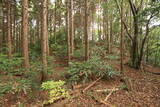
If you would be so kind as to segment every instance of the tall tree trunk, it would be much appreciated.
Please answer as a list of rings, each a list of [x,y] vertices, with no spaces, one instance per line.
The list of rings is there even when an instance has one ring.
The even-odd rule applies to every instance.
[[[92,15],[91,19],[92,25],[91,27],[92,31],[92,40],[94,43],[94,13],[92,11]]]
[[[106,26],[107,34],[106,33],[107,38],[106,36],[107,41],[107,45],[108,53],[110,53],[110,47],[111,49],[110,44],[110,36],[109,23],[109,17],[108,13],[109,13],[107,9],[106,19],[107,18]]]
[[[15,13],[16,13],[16,6],[17,4],[16,1],[13,7],[13,12],[14,10],[13,17],[13,32],[14,38],[13,36],[14,44],[14,51],[16,54],[16,47],[17,49],[16,44],[16,36],[17,38],[16,33],[16,19],[17,17]]]
[[[138,37],[137,39],[139,30],[137,29],[139,29],[138,26],[138,20],[137,16],[134,16],[134,35],[132,43],[132,49],[131,47],[132,51],[131,55],[132,63],[131,65],[135,68],[139,68],[140,66],[138,64],[138,57],[139,59],[138,52]]]
[[[7,40],[8,50],[7,48],[8,52],[8,58],[11,59],[12,57],[12,46],[11,33],[11,5],[9,1],[8,0],[7,8],[8,6],[7,17]]]
[[[120,68],[122,68],[120,70],[122,74],[124,69],[123,63],[124,64],[123,60],[124,56],[124,30],[123,21],[124,13],[123,4],[123,0],[120,2],[122,2],[121,5],[121,38],[120,45],[121,57],[121,61],[120,66],[121,64]]]
[[[41,28],[42,32],[42,36],[40,37],[42,37],[41,42],[42,58],[42,61],[44,68],[47,68],[47,42],[48,36],[47,38],[48,34],[47,21],[47,0],[42,0],[42,26],[41,24],[42,28],[41,26],[42,30]]]
[[[71,47],[70,45],[71,50],[70,48],[71,54],[73,54],[74,46],[74,26],[73,13],[73,0],[70,0],[69,5],[69,16],[70,22],[69,20],[70,28],[70,41]]]
[[[110,53],[112,53],[113,43],[113,18],[112,20],[113,16],[111,14],[110,27]]]
[[[40,40],[40,34],[41,36],[40,31],[41,31],[40,28],[40,19],[38,14],[37,16],[37,32],[36,30],[37,34],[36,32],[37,36],[37,38],[36,36],[37,40]]]
[[[15,35],[14,32],[15,34],[14,29],[14,23],[15,25],[14,21],[14,17],[15,13],[14,8],[14,3],[12,3],[11,6],[11,35],[12,49],[13,54],[14,52],[14,41]]]
[[[22,55],[24,60],[23,64],[25,68],[28,68],[29,66],[29,59],[28,44],[28,0],[23,0],[22,3],[23,8],[22,9],[23,13],[22,18],[22,40],[23,42],[22,47],[23,45],[22,50]]]
[[[6,25],[7,25],[5,21],[6,18],[7,20],[6,16],[7,18],[7,14],[5,13],[7,13],[5,7],[6,9],[6,3],[2,2],[2,7],[3,5],[2,9],[3,13],[2,22],[3,27],[2,28],[2,47],[6,47],[6,35],[7,37],[6,33],[6,29],[7,29]],[[3,53],[5,53],[3,49],[2,48]]]
[[[17,49],[18,47],[17,51],[21,54],[19,55],[22,55],[21,51],[22,53],[21,48],[21,38],[22,40],[21,35],[21,26],[20,22],[17,26],[17,33],[18,31],[17,37],[18,41],[17,39]]]
[[[100,7],[101,3],[100,0],[98,0],[98,39],[100,42],[101,38],[101,20],[100,22],[101,14],[100,16],[101,9],[101,5]]]
[[[84,26],[83,28],[84,23],[84,19],[83,12],[84,14],[83,7],[82,5],[80,8],[81,20],[81,21],[80,25],[81,23],[80,32],[81,37],[82,45],[84,44],[84,31],[83,33],[84,29]]]
[[[70,42],[71,44],[70,39],[70,26],[69,21],[70,23],[69,12],[69,0],[67,0],[66,3],[66,10],[67,8],[66,15],[66,24],[67,38],[67,47],[68,61],[68,66],[70,61],[71,61],[71,51],[70,53],[71,50],[70,49],[71,45]]]
[[[135,8],[137,7],[135,5],[137,4],[134,4],[132,0],[128,0],[129,4],[130,5],[133,17],[134,32],[134,35],[132,39],[131,54],[131,66],[138,69],[140,68],[139,61],[138,62],[139,58],[138,45],[138,39],[139,31],[139,27],[138,23],[139,23],[138,19],[140,19],[136,16],[139,14],[139,8]]]
[[[146,54],[146,63],[148,63],[149,59],[149,43],[147,41],[147,45]]]
[[[85,61],[88,61],[89,57],[89,45],[88,32],[88,9],[87,8],[88,0],[85,0],[85,19],[84,17],[85,21],[84,28],[85,42]]]
[[[57,1],[55,1],[55,6],[54,19],[54,32],[55,42],[56,44],[56,23],[57,19],[56,21],[57,13]]]
[[[0,13],[2,13],[2,16],[0,16],[0,32],[1,30],[0,35],[0,53],[2,53],[2,51],[3,45],[2,47],[3,41],[3,31],[2,33],[3,29],[2,31],[3,27],[3,10],[2,1],[0,1]]]
[[[103,40],[107,39],[106,38],[106,28],[105,30],[106,26],[106,16],[103,8]]]

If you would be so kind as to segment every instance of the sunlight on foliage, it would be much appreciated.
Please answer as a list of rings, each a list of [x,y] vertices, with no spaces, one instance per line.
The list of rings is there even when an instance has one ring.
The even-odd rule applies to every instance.
[[[60,81],[51,81],[43,82],[41,87],[42,87],[43,90],[45,90],[49,91],[49,99],[43,102],[43,104],[49,104],[53,103],[58,100],[65,98],[70,98],[70,96],[68,92],[65,88],[62,88],[63,85],[64,87],[65,81],[58,80]]]

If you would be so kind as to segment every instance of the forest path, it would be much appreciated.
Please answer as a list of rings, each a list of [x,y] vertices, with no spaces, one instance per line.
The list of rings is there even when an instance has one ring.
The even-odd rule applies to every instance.
[[[64,73],[68,72],[67,71],[67,68],[66,59],[61,59],[57,57],[56,56],[54,62],[55,66],[53,70],[53,75],[52,76],[53,80],[58,80],[56,81],[61,80],[65,80]]]

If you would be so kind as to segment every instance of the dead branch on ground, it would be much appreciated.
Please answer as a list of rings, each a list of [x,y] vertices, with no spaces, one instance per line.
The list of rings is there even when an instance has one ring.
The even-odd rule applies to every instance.
[[[102,77],[100,77],[95,81],[93,82],[82,91],[83,92],[85,92],[86,91],[94,85],[95,85],[95,83],[99,81]]]

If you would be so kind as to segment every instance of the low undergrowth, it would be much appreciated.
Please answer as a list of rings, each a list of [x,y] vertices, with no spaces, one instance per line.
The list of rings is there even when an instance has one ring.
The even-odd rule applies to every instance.
[[[0,77],[0,96],[2,96],[9,93],[13,94],[17,94],[21,93],[26,94],[31,94],[32,92],[32,90],[38,90],[40,89],[40,85],[42,78],[43,66],[39,61],[35,60],[34,62],[30,62],[30,68],[28,69],[26,69],[22,67],[22,63],[23,59],[20,57],[18,57],[14,56],[13,58],[9,59],[8,59],[6,55],[2,55],[1,53],[0,58]],[[47,75],[51,75],[53,68],[53,66],[49,66],[46,71]]]
[[[90,61],[84,62],[78,62],[70,63],[70,66],[67,72],[66,77],[67,78],[69,82],[73,83],[82,82],[84,83],[99,77],[110,78],[111,78],[115,75],[119,75],[119,73],[117,72],[109,65],[104,61],[97,57],[94,57],[89,60]]]
[[[51,81],[43,82],[41,87],[43,88],[41,89],[48,91],[48,100],[45,100],[43,103],[43,105],[54,103],[54,102],[64,98],[70,98],[70,96],[67,90],[64,88],[63,87],[65,83],[65,81],[60,81],[62,80],[58,81]]]

